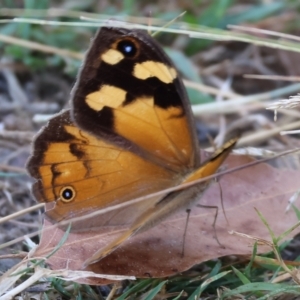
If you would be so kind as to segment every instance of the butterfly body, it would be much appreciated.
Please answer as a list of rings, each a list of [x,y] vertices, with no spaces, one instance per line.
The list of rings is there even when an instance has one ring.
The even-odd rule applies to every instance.
[[[151,194],[214,174],[227,156],[236,141],[231,141],[217,152],[206,162],[201,165],[199,148],[190,107],[184,87],[173,64],[153,38],[141,31],[104,27],[98,32],[87,53],[86,58],[72,93],[72,109],[61,113],[55,117],[41,130],[34,143],[34,151],[28,163],[29,173],[38,180],[33,187],[33,192],[37,200],[55,205],[45,213],[55,223],[81,216]],[[187,207],[198,199],[200,194],[207,188],[209,180],[182,190],[156,195],[147,199],[84,221],[72,225],[74,229],[89,230],[99,227],[120,225],[128,228],[116,241],[94,254],[86,264],[93,263],[108,254],[136,232],[147,229],[178,209]]]

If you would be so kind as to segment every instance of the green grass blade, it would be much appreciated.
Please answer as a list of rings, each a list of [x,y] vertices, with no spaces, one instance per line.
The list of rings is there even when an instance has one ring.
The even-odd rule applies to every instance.
[[[162,282],[154,288],[144,299],[145,300],[153,300],[158,293],[160,292],[163,287],[168,281],[167,280]]]

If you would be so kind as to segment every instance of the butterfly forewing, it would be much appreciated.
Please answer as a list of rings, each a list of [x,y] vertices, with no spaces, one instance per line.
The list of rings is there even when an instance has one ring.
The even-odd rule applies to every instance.
[[[158,44],[148,35],[140,31],[132,31],[124,29],[108,28],[103,27],[96,35],[88,52],[77,82],[72,94],[73,110],[75,122],[82,128],[98,137],[104,138],[128,149],[132,149],[156,163],[177,171],[187,170],[199,165],[198,145],[196,140],[192,117],[185,90],[174,66]]]

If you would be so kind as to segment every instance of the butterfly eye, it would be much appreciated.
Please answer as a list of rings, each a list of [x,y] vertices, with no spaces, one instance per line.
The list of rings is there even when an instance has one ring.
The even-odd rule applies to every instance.
[[[76,193],[73,187],[69,186],[65,187],[63,187],[60,191],[60,199],[64,202],[70,202],[75,198],[76,194]]]
[[[131,58],[135,56],[137,52],[137,48],[135,44],[135,43],[130,40],[121,40],[117,45],[117,50],[119,50],[125,57],[129,57]]]

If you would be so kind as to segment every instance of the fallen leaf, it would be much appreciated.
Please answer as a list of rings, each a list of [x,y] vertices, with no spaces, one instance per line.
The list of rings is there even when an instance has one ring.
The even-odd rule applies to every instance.
[[[296,214],[292,211],[285,213],[289,197],[299,188],[300,182],[294,178],[300,178],[300,170],[278,169],[265,163],[261,163],[241,170],[224,175],[220,180],[223,196],[223,202],[228,223],[221,209],[219,209],[216,225],[217,236],[222,246],[218,244],[214,236],[213,222],[215,210],[201,207],[194,207],[190,215],[184,248],[185,254],[182,258],[183,237],[187,214],[183,211],[168,218],[156,226],[131,238],[119,248],[96,264],[88,266],[85,270],[101,274],[121,275],[141,277],[163,277],[170,276],[188,269],[194,265],[211,259],[227,255],[251,255],[252,251],[253,241],[228,233],[232,230],[270,240],[269,232],[258,216],[254,208],[258,209],[266,219],[271,228],[277,236],[282,233],[297,222]],[[97,232],[71,233],[63,246],[46,261],[52,269],[81,270],[83,262],[96,251],[118,236],[123,228],[103,228]],[[44,228],[40,244],[36,252],[36,256],[45,256],[59,243],[65,232],[58,228],[47,230],[52,224],[45,220]],[[220,190],[218,184],[212,184],[205,194],[199,201],[201,205],[221,207]],[[246,156],[231,155],[226,162],[227,170],[232,168],[249,163],[254,160]],[[106,284],[110,281],[97,278],[89,278],[76,281],[92,284]],[[271,250],[265,246],[259,246],[258,251],[261,253]]]

